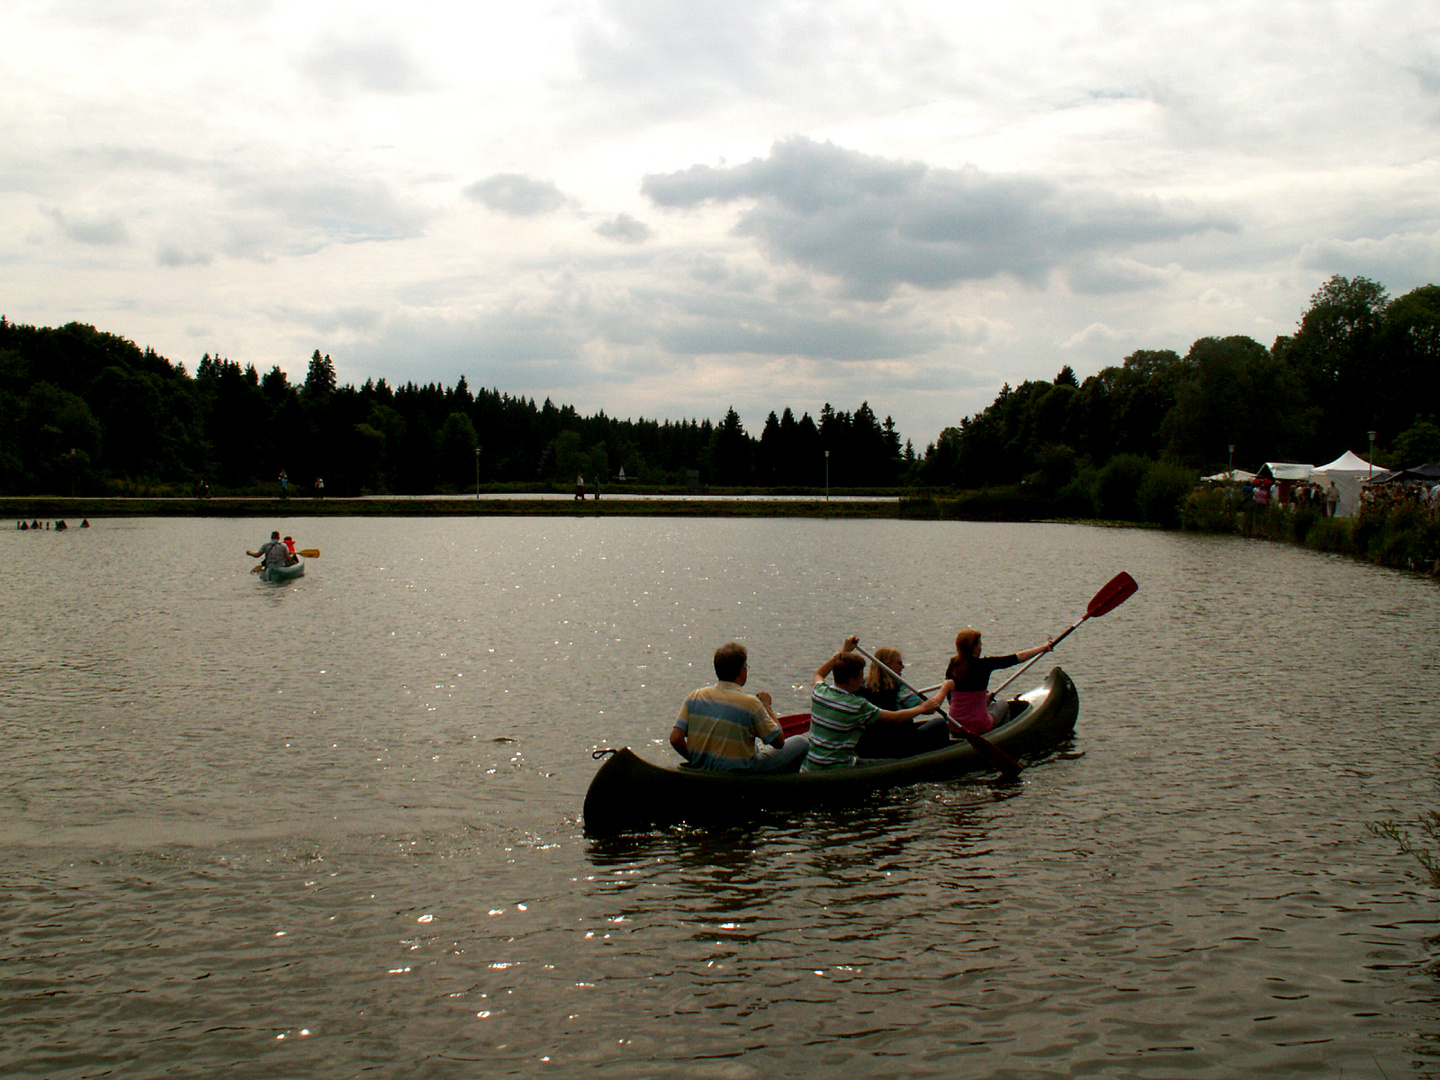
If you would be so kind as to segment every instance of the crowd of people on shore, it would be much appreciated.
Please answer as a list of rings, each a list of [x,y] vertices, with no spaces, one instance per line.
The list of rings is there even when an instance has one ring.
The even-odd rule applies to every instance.
[[[1432,517],[1440,519],[1440,481],[1428,486],[1421,483],[1396,483],[1363,485],[1360,492],[1360,503],[1362,508],[1387,509],[1404,506],[1413,506],[1427,509]]]
[[[1010,702],[993,700],[987,688],[992,672],[1026,662],[1053,648],[1053,642],[1018,652],[991,657],[983,656],[981,634],[970,628],[960,631],[943,680],[925,699],[903,681],[904,656],[892,646],[875,650],[868,671],[856,636],[846,638],[840,651],[823,661],[813,674],[808,732],[786,736],[767,690],[751,694],[744,689],[749,680],[748,651],[738,642],[728,642],[715,650],[713,662],[717,683],[693,691],[685,698],[668,740],[690,767],[720,771],[748,771],[760,773],[811,772],[850,767],[867,760],[904,757],[942,748],[959,739],[982,735],[1010,719]]]
[[[1272,505],[1283,506],[1289,509],[1312,509],[1324,516],[1336,517],[1341,499],[1340,491],[1332,480],[1323,488],[1316,482],[1302,481],[1290,486],[1267,477],[1256,477],[1244,481],[1238,488],[1240,502],[1247,507],[1267,508]]]
[[[1324,486],[1312,481],[1277,481],[1267,477],[1257,477],[1230,488],[1241,507],[1250,510],[1276,506],[1292,511],[1309,509],[1327,517],[1337,517],[1342,500],[1341,492],[1333,481]],[[1440,516],[1440,483],[1427,484],[1423,482],[1390,480],[1382,483],[1361,483],[1358,494],[1358,510],[1409,505],[1428,509],[1432,516]]]

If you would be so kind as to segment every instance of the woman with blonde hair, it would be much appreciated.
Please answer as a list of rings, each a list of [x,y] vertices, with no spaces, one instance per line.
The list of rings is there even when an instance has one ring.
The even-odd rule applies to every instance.
[[[947,718],[942,714],[904,724],[874,724],[868,727],[855,748],[859,758],[890,758],[910,756],[946,746],[950,740]],[[907,688],[900,686],[890,672],[900,673],[905,665],[900,650],[888,646],[875,649],[860,695],[883,710],[897,711],[921,705],[924,700]]]
[[[1003,701],[993,705],[989,702],[988,684],[991,673],[1029,660],[1054,648],[1050,639],[1044,645],[1011,654],[989,657],[982,656],[982,634],[970,627],[957,633],[955,646],[956,650],[946,669],[946,679],[953,681],[954,687],[950,695],[949,730],[953,738],[962,738],[966,732],[981,736],[1008,718],[1008,703]]]

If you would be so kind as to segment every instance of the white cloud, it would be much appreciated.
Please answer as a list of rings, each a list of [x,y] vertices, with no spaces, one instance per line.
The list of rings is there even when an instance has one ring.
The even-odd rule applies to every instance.
[[[310,50],[301,63],[301,69],[323,92],[334,94],[354,89],[383,94],[410,93],[428,89],[429,84],[417,62],[399,42],[389,37],[346,39],[328,36]]]
[[[918,162],[888,160],[796,136],[773,146],[770,157],[723,169],[699,164],[681,172],[646,177],[641,189],[661,207],[688,208],[711,202],[747,201],[736,226],[737,234],[755,238],[777,255],[839,278],[861,295],[883,297],[904,283],[935,290],[1006,273],[1033,286],[1042,285],[1053,271],[1079,260],[1217,229],[1233,231],[1237,226],[1223,216],[1155,198],[1064,187],[1036,177],[988,175],[975,168],[941,169]]]
[[[465,195],[494,211],[516,217],[526,217],[550,213],[564,207],[569,201],[553,182],[538,180],[516,173],[497,173],[467,186],[464,190]]]
[[[59,209],[52,208],[48,212],[64,234],[71,239],[83,244],[107,246],[126,243],[129,239],[129,234],[123,222],[113,215],[78,219]]]
[[[595,230],[597,234],[623,243],[640,244],[651,238],[652,231],[648,225],[628,214],[621,213],[601,223]]]
[[[1305,245],[1301,253],[1301,264],[1325,275],[1365,276],[1379,281],[1388,287],[1393,297],[1416,287],[1440,281],[1440,232],[1393,234],[1378,238],[1362,238],[1351,240],[1325,239]]]

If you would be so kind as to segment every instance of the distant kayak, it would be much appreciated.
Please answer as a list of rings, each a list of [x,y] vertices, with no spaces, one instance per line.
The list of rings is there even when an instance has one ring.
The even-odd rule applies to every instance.
[[[682,766],[659,766],[646,761],[627,748],[612,752],[589,785],[583,808],[584,828],[589,835],[607,835],[645,826],[678,821],[734,821],[737,816],[763,809],[797,808],[853,799],[884,788],[922,782],[947,780],[967,774],[994,770],[991,761],[965,740],[937,750],[908,757],[868,761],[855,767],[804,773],[768,774],[700,770]],[[1012,755],[1036,754],[1054,747],[1073,731],[1078,714],[1078,694],[1071,679],[1057,666],[1040,686],[1019,698],[1023,710],[986,734],[985,739]],[[782,718],[787,735],[808,728],[808,714]]]

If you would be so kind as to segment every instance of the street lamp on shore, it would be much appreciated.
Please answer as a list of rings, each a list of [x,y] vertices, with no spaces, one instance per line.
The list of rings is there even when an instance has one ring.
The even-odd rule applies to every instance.
[[[1367,479],[1373,475],[1373,467],[1374,449],[1377,432],[1373,430],[1368,431],[1369,445],[1369,457]]]
[[[1229,479],[1233,481],[1234,480],[1233,471],[1233,455],[1235,448],[1235,444],[1232,443],[1228,445],[1229,460],[1228,458],[1228,470],[1231,474]]]
[[[824,452],[825,462],[825,498],[828,503],[829,500],[829,466],[830,452],[827,448]]]
[[[481,449],[478,445],[475,450],[476,476],[476,494],[477,502],[480,498],[480,459]]]

